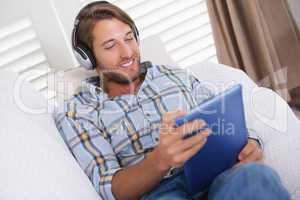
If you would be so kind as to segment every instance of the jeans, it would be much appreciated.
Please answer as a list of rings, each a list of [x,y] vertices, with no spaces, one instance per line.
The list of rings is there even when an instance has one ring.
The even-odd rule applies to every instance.
[[[289,200],[291,198],[287,190],[283,186],[279,177],[275,171],[269,167],[265,165],[254,163],[248,163],[228,170],[219,175],[207,189],[199,192],[200,193],[191,197],[187,192],[184,174],[180,173],[172,177],[162,181],[159,185],[150,192],[142,197],[141,200],[206,200],[206,199],[213,200],[284,200]]]

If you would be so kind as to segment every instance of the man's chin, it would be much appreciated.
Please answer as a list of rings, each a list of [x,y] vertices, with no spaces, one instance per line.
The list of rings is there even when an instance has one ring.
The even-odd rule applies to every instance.
[[[139,73],[137,73],[133,76],[130,76],[124,75],[120,73],[117,73],[112,72],[104,74],[105,78],[106,81],[113,82],[120,84],[129,84],[133,82],[139,78]]]
[[[101,80],[105,80],[105,82],[114,82],[120,84],[129,84],[133,82],[139,78],[140,76],[140,63],[139,59],[135,59],[134,62],[135,62],[133,66],[126,68],[112,68],[114,69],[107,68],[103,70],[103,69],[100,70],[103,77]]]

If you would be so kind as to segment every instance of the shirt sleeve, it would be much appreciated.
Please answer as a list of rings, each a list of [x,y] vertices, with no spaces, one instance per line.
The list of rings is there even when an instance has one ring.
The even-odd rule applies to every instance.
[[[192,94],[196,101],[197,106],[198,105],[212,98],[216,95],[216,92],[211,89],[208,84],[204,82],[200,82],[197,78],[192,75],[189,75],[190,83],[191,81]]]
[[[112,193],[111,186],[112,188],[112,179],[114,175],[117,171],[121,169],[119,163],[111,145],[108,140],[105,136],[97,127],[93,122],[86,119],[75,118],[74,116],[75,114],[71,112],[59,114],[54,115],[55,122],[58,129],[60,133],[71,152],[94,186],[99,195],[105,200],[115,199]]]

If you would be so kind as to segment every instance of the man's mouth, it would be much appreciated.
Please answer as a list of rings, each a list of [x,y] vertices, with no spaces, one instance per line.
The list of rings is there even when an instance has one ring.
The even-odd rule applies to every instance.
[[[120,64],[121,67],[126,68],[130,67],[134,62],[134,59],[129,59],[131,60],[126,60],[128,61],[121,63],[123,64]]]

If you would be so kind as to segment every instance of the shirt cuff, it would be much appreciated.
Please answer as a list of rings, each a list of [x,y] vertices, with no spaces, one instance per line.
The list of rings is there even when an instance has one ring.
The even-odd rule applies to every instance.
[[[103,200],[115,200],[115,198],[112,192],[112,181],[113,177],[118,171],[122,169],[123,168],[115,168],[117,169],[112,169],[106,172],[105,174],[101,175],[99,182],[99,187],[97,188],[96,189],[99,194]]]
[[[264,146],[262,141],[260,137],[258,135],[255,130],[251,129],[248,129],[248,138],[251,139],[256,140],[262,150],[264,149],[263,146]]]

